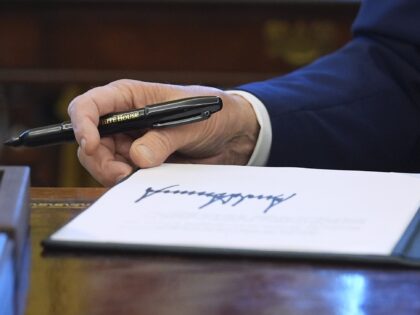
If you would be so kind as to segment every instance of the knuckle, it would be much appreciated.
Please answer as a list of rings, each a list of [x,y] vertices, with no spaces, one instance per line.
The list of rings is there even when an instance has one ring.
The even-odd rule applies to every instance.
[[[74,113],[77,108],[80,101],[81,96],[77,96],[70,102],[68,107],[67,110],[68,115],[70,116]]]

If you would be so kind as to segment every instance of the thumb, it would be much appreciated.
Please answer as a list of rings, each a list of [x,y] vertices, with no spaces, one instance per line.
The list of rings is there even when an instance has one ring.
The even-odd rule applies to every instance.
[[[151,130],[132,143],[129,154],[132,161],[141,168],[148,168],[160,165],[173,153],[181,146],[182,138],[177,130],[172,129],[170,132],[163,130]]]

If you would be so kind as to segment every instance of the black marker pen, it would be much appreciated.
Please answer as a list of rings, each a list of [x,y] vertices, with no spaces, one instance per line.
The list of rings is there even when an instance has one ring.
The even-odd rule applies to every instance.
[[[214,96],[201,96],[176,100],[147,106],[142,108],[124,112],[113,113],[100,117],[98,128],[101,137],[118,133],[153,128],[169,127],[192,123],[208,119],[214,113],[222,109],[223,104],[221,98]],[[75,141],[75,138],[71,122],[65,122],[27,130],[16,137],[12,138],[3,144],[16,147],[21,146],[37,147],[37,146],[57,144],[70,141]]]

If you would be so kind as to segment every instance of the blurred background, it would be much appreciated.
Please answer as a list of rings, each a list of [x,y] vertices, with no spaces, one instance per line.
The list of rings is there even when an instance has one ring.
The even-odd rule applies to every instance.
[[[202,84],[227,89],[243,83],[265,79],[292,71],[344,45],[351,38],[350,27],[359,7],[359,1],[309,0],[230,0],[165,0],[47,0],[43,1],[17,0],[11,1],[1,0],[0,8],[0,165],[27,165],[31,167],[31,186],[98,186],[78,163],[74,143],[51,147],[10,149],[3,146],[3,141],[25,129],[67,120],[66,109],[72,98],[94,86],[102,85],[115,80],[125,78],[176,84]]]

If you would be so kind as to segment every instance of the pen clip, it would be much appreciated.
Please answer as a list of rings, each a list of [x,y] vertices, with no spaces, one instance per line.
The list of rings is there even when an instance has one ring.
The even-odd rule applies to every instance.
[[[210,110],[209,112],[208,110],[203,112],[198,115],[181,119],[171,121],[163,122],[158,122],[153,124],[153,128],[171,127],[186,124],[202,121],[208,119],[211,115]]]

